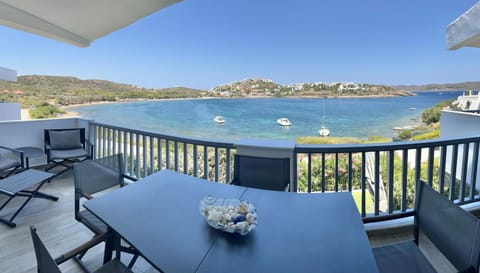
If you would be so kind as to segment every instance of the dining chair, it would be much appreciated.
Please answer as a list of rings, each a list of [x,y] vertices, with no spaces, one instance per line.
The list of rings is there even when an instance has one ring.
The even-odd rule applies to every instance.
[[[402,272],[419,272],[424,273],[433,272],[437,272],[419,249],[419,235],[423,233],[450,262],[459,272],[478,272],[480,260],[480,220],[451,201],[441,194],[434,190],[427,184],[419,180],[416,185],[416,194],[413,214],[414,218],[414,240],[373,248],[373,252],[380,272],[387,272],[391,273]]]
[[[24,156],[23,152],[18,150],[3,146],[0,146],[0,179],[7,177],[12,174],[21,169],[24,169]]]
[[[70,251],[61,255],[55,259],[51,256],[44,244],[37,233],[36,227],[32,225],[30,228],[31,235],[34,247],[37,264],[37,272],[40,273],[62,273],[61,272],[58,266],[59,265],[76,256],[80,253],[85,251],[85,249],[89,249],[106,240],[110,235],[106,233],[98,235],[89,241]],[[95,273],[131,273],[133,272],[117,258],[110,261],[94,272]]]
[[[113,155],[93,160],[89,160],[78,163],[74,165],[74,182],[75,186],[74,209],[75,219],[84,225],[93,232],[95,236],[107,232],[107,226],[98,218],[86,209],[81,209],[81,203],[85,200],[93,199],[95,194],[125,186],[125,179],[135,181],[136,179],[124,173],[123,154]],[[121,250],[134,255],[129,265],[130,269],[138,257],[138,253],[132,248],[128,246],[121,246]],[[86,252],[74,257],[74,260],[78,262],[80,266],[84,267],[81,260]]]
[[[236,154],[234,157],[234,177],[231,184],[262,189],[281,191],[289,191],[290,181],[290,158],[274,158],[256,157]]]
[[[74,163],[84,161],[90,158],[91,154],[88,152],[89,148],[88,142],[85,135],[85,128],[71,128],[67,129],[44,129],[44,149],[47,156],[47,164],[53,163],[51,165],[46,167],[46,172],[58,166],[62,166],[65,168],[55,175],[59,175],[71,169]]]

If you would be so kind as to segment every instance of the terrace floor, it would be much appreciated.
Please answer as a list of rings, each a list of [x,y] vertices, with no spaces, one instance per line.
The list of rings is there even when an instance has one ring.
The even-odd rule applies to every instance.
[[[12,229],[0,222],[0,272],[7,273],[25,273],[36,272],[36,264],[34,252],[29,230],[29,225],[36,225],[38,233],[49,251],[55,257],[72,249],[90,239],[93,234],[84,226],[74,219],[74,189],[72,171],[56,178],[42,187],[41,191],[60,197],[58,203],[43,199],[32,199],[15,220],[17,227]],[[368,233],[372,246],[380,245],[411,238],[412,234],[410,228],[399,229]],[[427,242],[424,246],[425,252],[439,272],[455,272],[452,266]],[[89,251],[83,260],[92,271],[102,265],[103,253],[103,243]],[[157,271],[146,262],[140,258],[136,263],[133,269],[134,272],[152,273]],[[63,272],[74,273],[83,271],[74,261],[70,260],[60,266]],[[0,215],[11,215],[13,209],[16,209],[24,198],[15,198]],[[131,256],[122,253],[122,259],[127,265]],[[4,197],[0,195],[0,202],[5,201]]]

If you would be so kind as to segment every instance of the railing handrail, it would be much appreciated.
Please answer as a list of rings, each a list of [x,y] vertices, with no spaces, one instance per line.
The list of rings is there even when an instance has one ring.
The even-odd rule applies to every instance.
[[[357,144],[295,144],[295,152],[300,153],[306,152],[315,153],[313,152],[335,153],[340,151],[345,153],[370,152],[392,150],[414,149],[421,148],[425,148],[459,144],[470,142],[475,142],[480,141],[480,137],[471,137],[460,138],[440,138],[433,140],[410,141],[379,143]]]
[[[185,137],[174,135],[168,134],[164,134],[147,130],[130,128],[112,125],[93,121],[90,121],[90,124],[93,125],[104,127],[112,129],[126,131],[130,132],[134,134],[139,134],[151,137],[153,137],[172,140],[173,141],[190,143],[191,144],[211,146],[229,148],[233,148],[235,147],[232,142],[214,139],[201,138],[195,137]]]
[[[468,136],[460,138],[443,138],[419,141],[359,144],[295,144],[292,153],[292,190],[312,192],[317,191],[354,191],[361,190],[359,209],[365,222],[391,219],[408,216],[411,208],[411,183],[425,177],[425,181],[431,185],[436,178],[439,191],[451,200],[461,204],[479,201],[480,197],[476,192],[477,165],[480,161],[479,156],[480,136]],[[111,125],[90,120],[90,128],[95,129],[89,135],[97,139],[99,151],[103,155],[122,150],[126,153],[125,159],[129,158],[129,170],[140,177],[164,168],[186,173],[218,182],[230,182],[234,162],[232,160],[237,148],[236,143],[220,140],[179,136]],[[367,200],[373,202],[367,210]],[[454,186],[449,186],[452,180]]]

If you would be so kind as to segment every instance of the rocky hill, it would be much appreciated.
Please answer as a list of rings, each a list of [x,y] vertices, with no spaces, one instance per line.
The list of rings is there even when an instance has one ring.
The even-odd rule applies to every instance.
[[[392,86],[395,88],[400,90],[419,91],[459,91],[476,90],[480,90],[480,82],[476,81],[471,81],[473,82],[453,83],[437,84],[415,85],[404,85]]]
[[[271,80],[267,79],[257,79],[251,78],[218,86],[210,90],[213,95],[225,97],[261,97],[270,96],[281,97],[288,96],[311,97],[346,97],[351,96],[355,97],[368,96],[403,96],[412,95],[408,92],[402,91],[392,87],[383,85],[360,84],[351,82],[341,82],[328,83],[324,82],[308,83],[299,83],[283,85],[275,83]]]

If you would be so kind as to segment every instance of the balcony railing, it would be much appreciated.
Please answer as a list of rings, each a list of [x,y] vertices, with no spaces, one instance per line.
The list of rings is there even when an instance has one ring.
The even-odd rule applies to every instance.
[[[342,145],[295,145],[292,155],[292,178],[291,187],[293,191],[310,193],[336,191],[351,191],[356,201],[362,216],[366,222],[407,215],[413,206],[416,180],[423,179],[448,198],[460,204],[480,201],[478,175],[480,137],[468,137],[415,142]],[[43,147],[43,128],[62,128],[87,127],[90,142],[94,145],[94,157],[98,158],[120,152],[124,155],[126,171],[131,175],[140,178],[162,169],[168,169],[217,182],[223,183],[231,181],[233,174],[234,155],[237,151],[235,143],[229,142],[168,135],[99,123],[75,118],[32,121],[24,122],[0,122],[0,144],[11,147],[28,146]],[[39,159],[34,164],[43,164],[44,160]]]
[[[471,138],[395,143],[387,143],[356,145],[296,145],[295,151],[296,159],[295,175],[296,179],[294,187],[297,191],[314,192],[337,191],[357,191],[361,213],[366,222],[375,220],[392,218],[386,215],[404,214],[413,207],[415,181],[422,179],[451,200],[461,204],[480,200],[476,187],[480,136]],[[368,201],[370,197],[373,202],[368,210]]]
[[[174,136],[120,127],[104,124],[94,122],[90,122],[90,139],[94,147],[94,157],[97,158],[119,153],[123,153],[126,170],[126,172],[135,177],[144,177],[160,170],[164,169],[168,169],[217,182],[227,182],[231,180],[234,146],[232,143]]]
[[[366,222],[406,213],[413,207],[416,180],[421,179],[427,182],[450,199],[462,204],[479,200],[476,184],[480,137],[414,142],[343,145],[295,145],[293,171],[293,190],[299,192],[352,191],[362,216]],[[127,172],[136,177],[143,177],[162,169],[169,169],[210,180],[224,183],[231,180],[233,167],[233,156],[236,151],[234,143],[174,136],[90,122],[90,135],[95,147],[95,157],[101,157],[119,152],[124,154]]]

